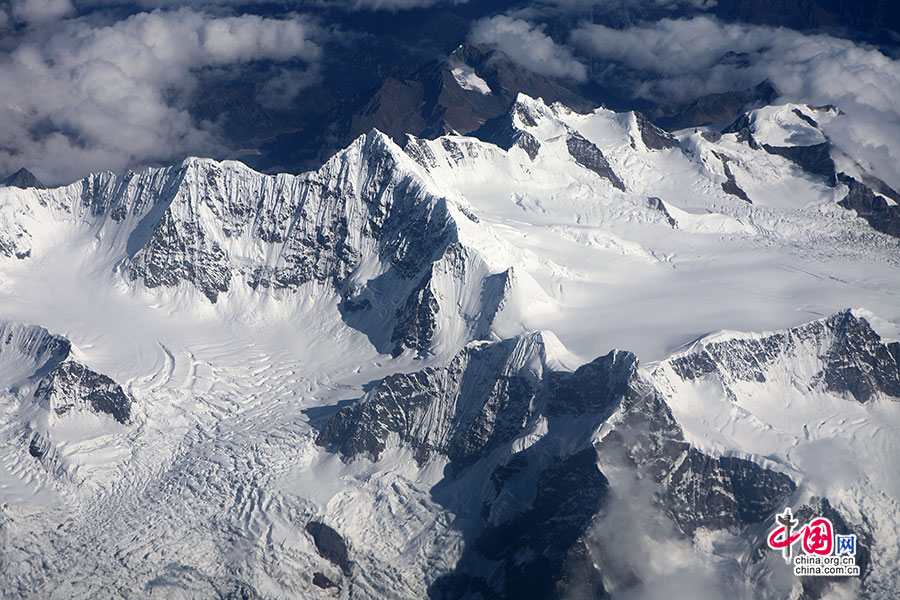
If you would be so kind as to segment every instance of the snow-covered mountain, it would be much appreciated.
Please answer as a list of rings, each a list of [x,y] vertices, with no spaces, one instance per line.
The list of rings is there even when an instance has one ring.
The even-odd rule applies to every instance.
[[[238,163],[197,159],[140,173],[98,174],[59,189],[0,187],[0,366],[2,457],[0,464],[0,597],[653,598],[672,585],[743,598],[823,597],[829,593],[891,599],[900,581],[895,432],[900,423],[898,197],[882,174],[841,150],[838,107],[770,106],[747,113],[722,132],[703,129],[667,133],[639,114],[598,109],[586,115],[520,94],[509,110],[468,136],[410,137],[401,145],[373,129],[310,174],[267,176]],[[799,515],[823,514],[859,538],[860,579],[796,578],[765,540],[776,513],[788,505]],[[459,77],[477,89],[477,74],[457,65]]]

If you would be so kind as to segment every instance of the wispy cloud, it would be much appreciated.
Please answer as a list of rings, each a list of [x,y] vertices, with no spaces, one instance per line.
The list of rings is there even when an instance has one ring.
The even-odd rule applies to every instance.
[[[70,14],[75,10],[70,0],[13,0],[10,4],[10,12],[15,21],[28,24],[40,24],[56,21]]]
[[[345,8],[353,10],[385,10],[392,11],[431,7],[438,4],[460,4],[468,2],[470,0],[346,0],[345,2],[336,4],[343,4]]]
[[[506,54],[514,61],[539,74],[583,81],[587,79],[587,68],[574,57],[569,48],[557,44],[538,26],[532,24],[525,20],[504,15],[499,15],[476,22],[470,31],[469,40],[476,44],[493,44]]]

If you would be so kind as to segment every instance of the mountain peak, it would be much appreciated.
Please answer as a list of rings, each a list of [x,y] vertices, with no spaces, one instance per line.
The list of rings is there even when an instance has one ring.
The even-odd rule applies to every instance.
[[[25,189],[32,188],[45,189],[46,187],[43,183],[34,176],[30,171],[23,167],[11,175],[3,182],[5,186]]]

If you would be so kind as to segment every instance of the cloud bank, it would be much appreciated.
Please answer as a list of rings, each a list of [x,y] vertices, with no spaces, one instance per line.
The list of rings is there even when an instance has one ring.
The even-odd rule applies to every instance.
[[[393,12],[430,7],[442,4],[448,5],[463,4],[471,0],[195,0],[189,3],[182,0],[136,0],[128,4],[134,9],[152,10],[159,8],[175,9],[192,7],[199,10],[209,10],[218,7],[238,7],[256,4],[266,4],[279,5],[286,10],[299,10],[311,8],[327,8],[345,11],[382,11]],[[12,20],[30,24],[50,22],[72,14],[76,8],[83,12],[102,7],[118,7],[123,5],[120,0],[9,0],[0,2],[0,26],[3,26],[3,12],[12,13]],[[8,9],[4,10],[3,5],[7,5]]]
[[[633,79],[630,92],[633,96],[661,102],[685,102],[706,94],[747,88],[769,78],[783,94],[782,100],[817,105],[835,104],[847,114],[847,118],[834,120],[827,133],[840,140],[853,157],[883,177],[894,187],[900,186],[896,165],[900,163],[900,62],[892,60],[877,50],[823,34],[809,35],[783,28],[724,24],[712,18],[702,16],[689,19],[665,20],[624,29],[585,24],[572,32],[571,42],[581,52],[596,58],[615,61],[642,73]]]
[[[20,22],[30,24],[41,24],[56,21],[70,14],[75,10],[70,0],[13,0],[10,4],[10,11],[14,20]],[[0,25],[2,25],[2,17],[0,17]]]
[[[385,10],[392,11],[431,7],[432,6],[443,3],[448,4],[463,4],[470,0],[349,0],[343,3],[344,7],[351,10]]]
[[[474,44],[492,44],[509,56],[515,62],[539,74],[582,81],[587,80],[587,68],[574,57],[568,48],[557,44],[538,27],[524,20],[503,15],[499,15],[478,21],[473,25],[468,40]]]
[[[137,14],[108,26],[94,27],[82,20],[67,20],[32,32],[10,53],[0,58],[0,129],[5,133],[0,145],[0,172],[10,172],[23,165],[34,169],[37,175],[55,183],[67,181],[97,170],[117,170],[146,164],[172,161],[187,153],[207,154],[219,147],[214,124],[194,122],[186,107],[191,96],[203,92],[197,88],[197,70],[246,63],[250,61],[300,59],[314,64],[321,56],[321,47],[313,40],[318,29],[305,18],[270,19],[257,16],[219,17],[188,9]]]

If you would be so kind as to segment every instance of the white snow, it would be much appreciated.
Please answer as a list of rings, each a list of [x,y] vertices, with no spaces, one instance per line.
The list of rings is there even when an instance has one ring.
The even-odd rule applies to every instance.
[[[819,126],[827,124],[836,116],[836,111],[827,109],[817,109],[806,105],[790,104],[776,106],[769,106],[752,111],[750,115],[751,130],[758,143],[774,146],[808,146],[824,143],[826,139]],[[814,126],[810,121],[816,122]]]
[[[711,330],[781,330],[851,306],[863,306],[881,319],[880,332],[900,328],[900,259],[896,240],[873,232],[863,221],[837,206],[842,188],[830,188],[781,157],[754,150],[730,134],[713,143],[694,133],[681,134],[679,148],[651,152],[641,141],[634,116],[600,109],[584,116],[522,96],[520,101],[537,123],[516,122],[542,144],[534,161],[518,146],[507,152],[473,138],[455,135],[422,142],[435,156],[434,164],[420,166],[383,135],[376,142],[395,157],[401,173],[434,197],[446,199],[462,251],[460,260],[438,259],[430,286],[441,309],[433,355],[423,360],[379,354],[364,334],[345,325],[337,308],[341,294],[328,285],[308,284],[293,292],[255,292],[238,277],[213,306],[191,284],[151,289],[127,279],[121,268],[145,236],[147,208],[118,220],[92,214],[80,201],[83,182],[48,191],[0,189],[0,228],[32,255],[0,259],[0,319],[44,327],[71,340],[84,364],[115,379],[135,397],[136,424],[127,428],[88,412],[47,424],[58,460],[49,468],[29,455],[24,425],[41,417],[12,393],[0,394],[0,523],[4,537],[0,589],[61,597],[112,596],[132,590],[186,597],[184,578],[240,576],[264,594],[281,598],[311,596],[310,572],[335,573],[335,567],[317,555],[302,527],[310,517],[323,519],[345,535],[354,550],[356,597],[423,597],[428,578],[450,568],[462,549],[450,515],[428,494],[444,468],[439,459],[419,467],[404,449],[391,449],[376,465],[361,459],[346,463],[316,446],[312,421],[340,401],[361,397],[365,385],[387,375],[445,363],[477,330],[493,340],[537,330],[549,365],[569,370],[614,348],[633,350],[642,361],[658,361]],[[900,410],[887,399],[863,406],[803,389],[808,364],[789,365],[772,385],[741,387],[737,402],[725,399],[715,381],[678,385],[662,362],[652,376],[670,386],[669,401],[689,440],[708,452],[740,454],[799,477],[808,493],[825,493],[843,508],[873,516],[889,540],[898,540],[896,462],[900,456]],[[138,198],[162,195],[179,211],[197,205],[207,231],[239,265],[274,264],[282,248],[222,232],[216,201],[200,202],[196,185],[166,190],[166,169],[129,178],[97,177],[111,195],[124,188]],[[211,165],[224,172],[234,197],[263,197],[267,203],[298,191],[305,176],[265,177],[237,163],[192,159],[187,164],[196,175]],[[760,143],[817,143],[817,133],[788,106],[753,116]],[[627,188],[624,192],[571,158],[565,141],[575,131],[598,147]],[[358,191],[378,182],[357,175],[365,139],[330,161],[317,176],[327,183],[345,179]],[[504,272],[509,278],[501,307],[486,332],[480,324],[484,281]],[[360,287],[388,268],[368,254],[347,283]],[[753,205],[723,192],[724,164],[714,153],[728,157],[730,168]],[[487,84],[465,65],[452,71],[463,88],[490,94]],[[5,390],[32,367],[0,365],[0,385]],[[900,558],[897,544],[878,548],[879,569]],[[516,442],[523,448],[544,435],[540,425]],[[648,197],[660,198],[676,225],[648,204]],[[86,550],[92,554],[93,571],[78,570]]]
[[[785,473],[798,483],[797,505],[814,496],[826,498],[853,521],[866,527],[877,541],[872,551],[874,570],[870,580],[873,589],[895,585],[898,577],[900,526],[900,478],[896,466],[900,451],[900,401],[882,395],[862,405],[851,397],[824,391],[815,378],[822,368],[823,349],[807,342],[764,368],[764,383],[714,375],[685,382],[674,372],[670,360],[649,366],[644,374],[659,386],[689,442],[698,449],[716,456],[739,456]],[[742,339],[762,339],[767,334],[757,333],[722,332],[705,337],[684,352],[698,352],[704,345]],[[858,315],[869,318],[865,311],[854,311]]]
[[[489,95],[492,93],[490,88],[486,81],[477,75],[474,69],[468,65],[461,64],[453,67],[451,72],[457,82],[462,89],[472,91],[476,91],[484,95]]]

